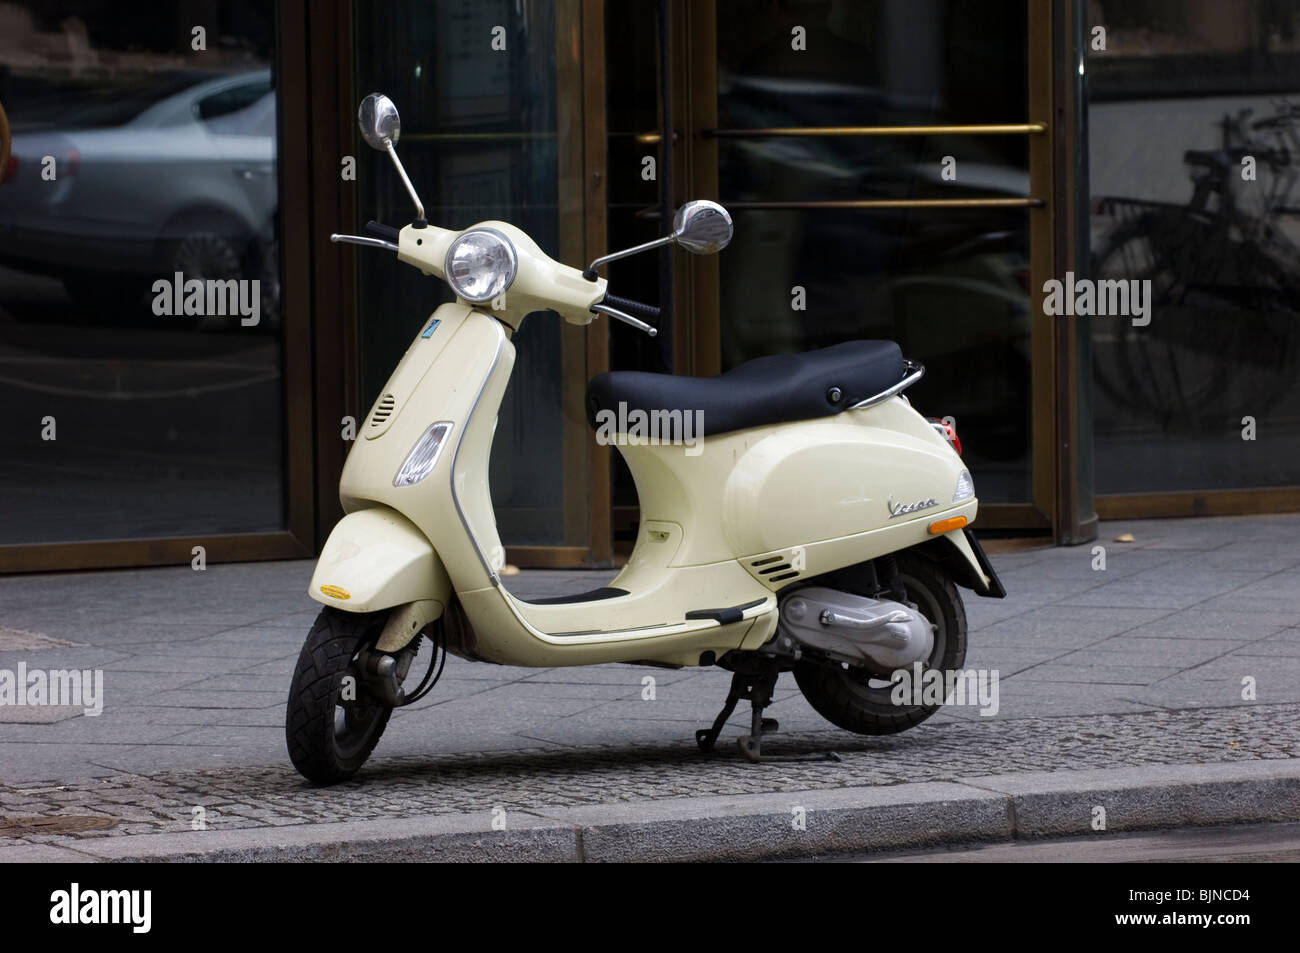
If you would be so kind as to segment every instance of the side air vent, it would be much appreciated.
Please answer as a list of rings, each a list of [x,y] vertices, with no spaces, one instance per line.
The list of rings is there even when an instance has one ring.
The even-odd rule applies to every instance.
[[[764,581],[769,582],[777,582],[797,578],[800,574],[799,570],[794,569],[789,558],[783,554],[764,556],[749,562],[750,570]]]
[[[382,396],[376,404],[372,412],[370,423],[371,429],[381,429],[387,424],[396,407],[396,398],[390,393]]]

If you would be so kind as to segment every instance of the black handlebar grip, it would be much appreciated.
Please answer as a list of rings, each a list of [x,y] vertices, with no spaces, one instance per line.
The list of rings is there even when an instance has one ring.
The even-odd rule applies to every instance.
[[[661,308],[628,299],[607,294],[601,303],[633,315],[639,315],[653,320],[660,318]]]
[[[399,238],[400,234],[399,229],[372,220],[367,223],[364,229],[368,233],[375,236],[395,244],[399,242]]]

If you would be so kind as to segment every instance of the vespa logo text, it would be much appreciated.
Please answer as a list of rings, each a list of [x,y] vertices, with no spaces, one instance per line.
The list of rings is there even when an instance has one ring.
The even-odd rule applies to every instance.
[[[903,515],[912,513],[939,505],[937,500],[932,498],[911,503],[895,503],[892,499],[892,495],[887,499],[887,504],[890,514],[890,519]]]

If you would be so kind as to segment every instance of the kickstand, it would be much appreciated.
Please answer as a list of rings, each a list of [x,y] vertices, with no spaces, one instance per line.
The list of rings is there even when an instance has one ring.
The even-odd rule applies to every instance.
[[[771,702],[779,670],[764,670],[756,675],[737,672],[733,675],[731,687],[724,705],[710,728],[696,730],[696,740],[702,752],[708,753],[713,751],[717,740],[726,722],[731,716],[740,700],[748,700],[751,704],[751,733],[738,739],[738,745],[745,758],[752,763],[824,761],[840,761],[839,756],[833,752],[800,755],[766,756],[762,754],[762,736],[766,733],[775,733],[780,727],[776,719],[762,717],[762,712]]]

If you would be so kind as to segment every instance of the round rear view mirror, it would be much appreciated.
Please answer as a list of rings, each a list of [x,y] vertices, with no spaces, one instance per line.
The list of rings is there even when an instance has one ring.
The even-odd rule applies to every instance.
[[[695,200],[687,203],[680,208],[674,218],[672,237],[674,242],[694,254],[713,254],[725,248],[731,240],[734,232],[732,220],[726,209],[717,203],[706,200]]]
[[[385,94],[373,93],[362,99],[358,113],[358,126],[364,140],[373,148],[380,151],[386,151],[390,140],[394,145],[398,142],[400,134],[400,118],[397,108]]]

